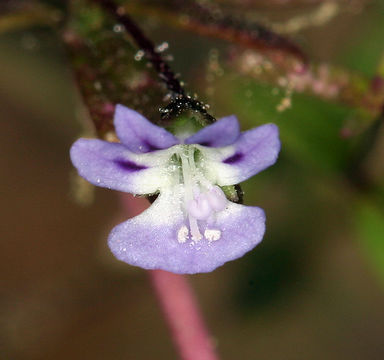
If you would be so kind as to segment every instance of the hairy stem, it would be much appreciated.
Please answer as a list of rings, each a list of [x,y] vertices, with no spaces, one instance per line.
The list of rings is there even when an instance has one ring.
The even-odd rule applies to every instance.
[[[182,112],[186,110],[191,110],[199,112],[205,119],[208,124],[214,122],[215,118],[209,114],[205,105],[196,99],[186,95],[184,87],[163,57],[160,52],[156,51],[155,45],[144,33],[126,12],[124,6],[119,6],[112,0],[91,0],[97,3],[104,9],[110,13],[117,21],[123,25],[125,29],[132,37],[139,49],[143,51],[146,58],[152,65],[167,88],[171,93],[172,97],[172,101],[162,112],[162,119],[167,120],[177,116]]]
[[[153,43],[143,32],[127,13],[126,15],[123,7],[119,7],[113,0],[93,0],[93,2],[98,3],[104,9],[111,13],[114,18],[125,27],[126,30],[132,37],[139,49],[143,51],[148,61],[149,61],[165,83],[169,91],[178,96],[185,96],[185,91],[179,80],[177,78],[175,74],[167,63],[163,58],[160,53],[156,51]]]

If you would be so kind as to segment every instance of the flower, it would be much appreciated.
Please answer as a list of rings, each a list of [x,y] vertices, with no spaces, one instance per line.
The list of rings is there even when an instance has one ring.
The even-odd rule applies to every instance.
[[[275,163],[280,149],[277,125],[266,124],[240,134],[236,116],[225,117],[193,134],[187,131],[180,131],[174,135],[155,125],[138,113],[121,105],[117,105],[114,118],[116,133],[121,142],[113,143],[95,139],[78,139],[71,148],[71,160],[81,176],[95,185],[138,195],[159,194],[154,203],[141,214],[116,226],[109,235],[109,246],[114,255],[124,262],[147,269],[161,269],[177,273],[192,273],[209,272],[229,261],[240,257],[252,249],[262,240],[265,230],[265,217],[263,209],[233,203],[227,199],[222,187],[236,184],[245,180]]]

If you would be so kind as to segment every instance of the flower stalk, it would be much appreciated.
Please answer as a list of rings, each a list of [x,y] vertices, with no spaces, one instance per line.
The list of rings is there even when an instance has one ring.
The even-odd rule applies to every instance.
[[[180,355],[180,359],[185,360],[218,360],[219,358],[214,348],[211,336],[209,334],[204,322],[192,290],[185,276],[175,274],[160,270],[153,270],[148,272],[154,289],[171,334],[174,343]]]

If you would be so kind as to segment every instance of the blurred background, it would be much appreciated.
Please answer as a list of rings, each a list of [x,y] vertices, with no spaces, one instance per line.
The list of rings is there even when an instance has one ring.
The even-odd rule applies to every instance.
[[[210,105],[210,111],[217,117],[236,113],[244,130],[271,121],[281,128],[282,150],[277,164],[243,184],[245,204],[263,207],[267,214],[267,231],[263,242],[251,253],[208,274],[189,276],[222,359],[312,359],[384,359],[384,133],[382,128],[384,96],[384,1],[214,0],[201,2],[184,1],[185,8],[172,6],[171,1],[121,1],[152,40],[162,48],[173,69],[181,75],[189,90]],[[159,106],[164,104],[157,78],[122,29],[90,2],[20,1],[6,0],[0,4],[0,85],[2,221],[0,243],[0,358],[6,360],[93,359],[136,360],[177,358],[145,271],[119,262],[109,252],[106,241],[110,229],[129,216],[122,211],[118,192],[92,188],[77,177],[70,163],[68,152],[72,142],[81,135],[108,137],[112,134],[109,105],[121,102],[155,118]],[[273,44],[260,33],[258,26],[265,26],[286,37],[301,50],[297,52]],[[239,37],[226,40],[221,34],[232,27],[242,35],[253,31],[254,39],[245,45]],[[196,2],[213,12],[213,17],[187,10]],[[296,71],[302,59],[301,52],[307,56],[308,65],[305,70]]]

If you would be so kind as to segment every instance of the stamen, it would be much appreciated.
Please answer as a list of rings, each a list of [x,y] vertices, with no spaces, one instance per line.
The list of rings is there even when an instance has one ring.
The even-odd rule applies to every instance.
[[[189,222],[192,240],[197,241],[201,240],[202,236],[199,230],[196,218],[195,218],[189,213],[188,206],[193,200],[193,177],[191,173],[191,165],[189,161],[190,157],[191,150],[189,149],[189,157],[188,159],[184,153],[181,153],[180,155],[182,163],[182,169],[184,182],[185,196],[185,200],[186,210],[188,213]],[[193,167],[195,166],[193,161]]]
[[[221,236],[221,232],[220,230],[210,229],[206,229],[204,233],[204,237],[209,241],[215,241],[219,240]]]
[[[179,229],[178,234],[178,242],[181,243],[185,243],[187,240],[189,235],[189,231],[187,227],[187,226],[184,225]]]
[[[195,148],[191,146],[189,148],[189,163],[191,167],[193,173],[194,172],[195,174],[196,170],[195,162],[194,158]]]
[[[191,216],[189,216],[189,220],[190,228],[191,232],[192,240],[196,241],[196,242],[202,239],[202,236],[200,232],[198,227],[197,220]]]
[[[194,157],[195,149],[192,145],[183,148],[178,155],[181,159],[183,183],[184,183],[184,208],[187,214],[189,226],[183,225],[178,232],[178,239],[179,243],[184,243],[191,237],[192,241],[196,242],[200,241],[203,237],[199,229],[198,220],[207,220],[215,212],[221,211],[225,209],[228,201],[223,191],[218,186],[214,186],[207,180],[196,166]],[[206,229],[203,236],[209,241],[215,241],[220,239],[221,235],[221,230]]]
[[[181,153],[180,156],[182,163],[182,169],[184,182],[185,194],[185,199],[187,203],[193,199],[192,186],[191,181],[192,183],[192,177],[190,172],[190,168],[189,164],[188,159],[185,155],[186,154]]]

